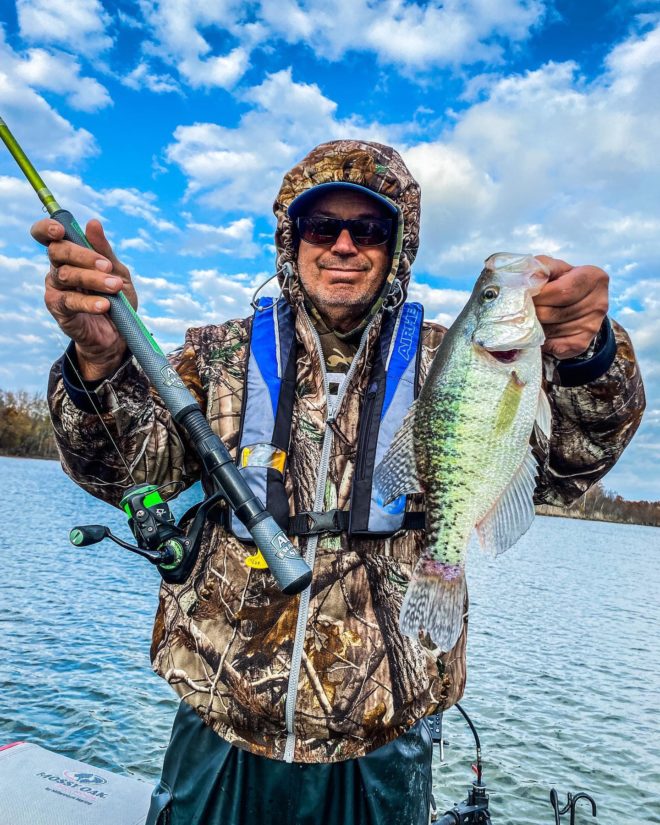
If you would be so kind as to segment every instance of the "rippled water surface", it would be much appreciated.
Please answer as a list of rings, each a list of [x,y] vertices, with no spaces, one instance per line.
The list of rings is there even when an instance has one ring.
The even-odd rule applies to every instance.
[[[599,805],[597,820],[581,809],[575,823],[660,823],[660,529],[538,518],[527,536],[505,555],[492,562],[472,551],[468,572],[471,600],[468,686],[463,704],[479,730],[494,825],[554,823],[548,797],[552,785],[564,800],[567,791],[589,790]],[[66,540],[73,524],[106,523],[124,539],[131,539],[119,513],[76,488],[54,462],[0,459],[3,482],[0,599],[0,744],[23,739],[108,769],[156,779],[177,704],[172,690],[150,670],[149,643],[159,578],[147,563],[108,543],[76,551]],[[445,714],[445,765],[435,755],[435,793],[442,809],[463,798],[472,779],[473,746],[469,730],[456,710]]]

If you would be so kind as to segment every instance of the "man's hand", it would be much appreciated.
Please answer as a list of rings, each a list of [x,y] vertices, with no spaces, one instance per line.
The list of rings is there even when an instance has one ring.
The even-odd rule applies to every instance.
[[[133,307],[137,308],[137,297],[128,269],[116,258],[99,221],[93,220],[86,225],[86,237],[94,248],[90,249],[64,240],[64,228],[55,220],[43,219],[33,225],[31,233],[38,242],[47,246],[51,266],[45,280],[45,302],[48,309],[66,335],[75,341],[81,373],[85,380],[96,380],[110,376],[121,363],[127,346],[107,315],[110,305],[107,298],[86,294],[90,291],[113,294],[123,291]]]
[[[595,266],[583,266],[573,267],[564,261],[541,255],[534,256],[550,270],[550,279],[534,299],[538,319],[543,327],[546,338],[542,351],[560,359],[573,358],[585,352],[599,331],[608,309],[608,286],[609,278],[606,272]]]

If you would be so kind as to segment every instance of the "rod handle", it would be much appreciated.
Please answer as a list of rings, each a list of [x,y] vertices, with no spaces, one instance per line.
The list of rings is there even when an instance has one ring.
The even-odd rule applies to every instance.
[[[92,248],[82,229],[71,212],[64,209],[58,209],[49,216],[60,223],[65,228],[65,239],[81,246]]]

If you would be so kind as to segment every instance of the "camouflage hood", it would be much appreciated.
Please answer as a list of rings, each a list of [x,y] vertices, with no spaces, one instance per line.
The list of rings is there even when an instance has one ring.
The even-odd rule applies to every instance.
[[[370,314],[377,313],[391,289],[394,282],[398,281],[405,300],[413,262],[418,250],[420,210],[420,188],[396,150],[380,143],[352,140],[338,140],[319,145],[286,174],[273,207],[278,222],[275,237],[278,271],[286,264],[292,265],[293,279],[283,288],[286,296],[295,307],[304,299],[297,271],[297,241],[293,224],[287,210],[292,201],[303,192],[318,185],[336,182],[347,182],[360,185],[388,199],[396,206],[398,213],[398,235],[391,266],[383,292],[372,308]],[[395,289],[393,294],[401,300],[399,290]]]

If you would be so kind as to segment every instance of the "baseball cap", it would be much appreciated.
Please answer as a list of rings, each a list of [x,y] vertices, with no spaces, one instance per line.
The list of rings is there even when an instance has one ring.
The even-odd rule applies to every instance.
[[[386,208],[392,217],[398,217],[398,211],[395,205],[385,197],[362,185],[345,181],[341,182],[337,181],[317,185],[307,189],[299,195],[288,205],[288,216],[293,219],[305,214],[312,204],[320,195],[336,191],[354,190],[369,196]]]

